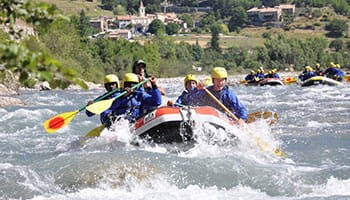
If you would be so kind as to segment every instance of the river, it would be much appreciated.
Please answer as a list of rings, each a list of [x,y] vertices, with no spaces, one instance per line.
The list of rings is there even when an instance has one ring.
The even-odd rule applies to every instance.
[[[248,125],[254,136],[243,137],[241,145],[219,145],[210,141],[201,141],[192,148],[185,151],[176,146],[149,145],[135,146],[129,142],[129,131],[127,121],[116,125],[116,131],[103,131],[101,137],[89,140],[86,146],[80,146],[79,138],[100,124],[98,116],[89,118],[81,111],[67,126],[52,134],[47,133],[43,127],[43,122],[58,114],[76,110],[84,106],[86,102],[102,94],[104,90],[34,91],[20,91],[20,98],[31,105],[0,108],[0,199],[136,199],[182,200],[199,199],[205,200],[220,199],[274,199],[279,200],[302,199],[350,199],[350,85],[333,87],[327,86],[303,87],[295,84],[273,87],[268,86],[260,87],[230,86],[250,112],[259,111],[271,111],[279,113],[279,122],[271,127],[261,120]],[[279,148],[286,153],[285,157],[274,156],[271,152],[261,151],[254,144],[252,137],[261,137],[270,145]],[[183,83],[164,83],[163,86],[168,93],[163,99],[163,105],[169,99],[175,100],[182,91]]]

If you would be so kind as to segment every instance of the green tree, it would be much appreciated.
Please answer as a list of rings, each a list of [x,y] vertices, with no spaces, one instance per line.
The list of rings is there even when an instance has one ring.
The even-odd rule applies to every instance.
[[[49,81],[52,88],[59,86],[65,88],[72,82],[80,84],[83,88],[88,87],[79,78],[78,80],[76,71],[71,68],[67,67],[64,68],[59,62],[46,53],[30,51],[23,43],[19,43],[13,40],[4,40],[0,42],[0,56],[1,64],[7,69],[18,74],[20,83],[25,83],[28,79],[35,78],[42,81]],[[22,0],[20,1],[3,1],[0,5],[0,15],[1,17],[0,24],[9,27],[9,32],[15,39],[23,39],[22,29],[19,30],[15,29],[15,24],[19,19],[25,22],[29,25],[31,24],[34,28],[43,27],[49,23],[57,17],[56,8],[55,6],[40,2],[36,2]]]
[[[185,15],[180,16],[180,19],[184,21],[187,25],[187,27],[192,28],[193,26],[193,21],[192,17],[187,14],[183,14]]]
[[[166,33],[169,35],[177,34],[179,32],[180,28],[180,26],[178,24],[174,23],[168,23],[166,26]]]
[[[222,51],[219,44],[219,34],[221,31],[221,26],[218,24],[216,24],[211,27],[211,37],[212,35],[211,39],[210,46],[211,49],[220,53],[222,52]]]
[[[158,19],[153,20],[151,23],[150,23],[148,31],[153,34],[155,34],[159,32],[160,31],[166,32],[165,31],[165,27],[164,23],[160,20]]]
[[[248,21],[248,17],[246,12],[244,8],[242,7],[235,7],[234,10],[233,14],[229,21],[228,27],[231,32],[236,31],[237,29],[245,27]]]
[[[343,36],[343,32],[347,31],[349,27],[347,23],[347,21],[339,19],[333,19],[330,23],[325,26],[326,30],[330,31],[328,35],[332,37],[339,37]]]
[[[329,44],[329,48],[334,48],[337,52],[342,49],[344,45],[343,46],[343,41],[339,39],[338,39],[331,41],[331,43]]]

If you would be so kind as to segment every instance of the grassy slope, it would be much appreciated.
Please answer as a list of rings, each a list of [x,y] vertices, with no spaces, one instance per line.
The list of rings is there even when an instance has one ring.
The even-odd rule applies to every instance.
[[[92,17],[101,16],[99,15],[113,16],[113,12],[104,10],[99,7],[100,3],[98,2],[91,2],[84,0],[34,0],[40,2],[45,2],[51,4],[55,4],[60,11],[67,16],[76,15],[78,15],[83,8],[85,11],[87,16]]]

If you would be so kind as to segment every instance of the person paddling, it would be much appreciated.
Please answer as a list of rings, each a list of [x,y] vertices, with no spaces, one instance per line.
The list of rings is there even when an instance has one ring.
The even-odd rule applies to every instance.
[[[114,74],[109,74],[105,76],[104,81],[104,86],[107,92],[104,94],[98,97],[93,101],[88,101],[87,105],[89,105],[93,104],[96,99],[98,99],[115,90],[115,92],[111,94],[100,100],[105,100],[110,99],[120,94],[120,91],[117,90],[120,86],[119,78]],[[89,117],[94,116],[95,114],[87,110],[86,111],[86,115]],[[100,117],[101,123],[104,123],[105,121],[101,115]]]
[[[182,93],[177,99],[175,103],[173,101],[169,100],[167,103],[168,106],[173,106],[178,107],[178,105],[188,105],[188,102],[184,101],[184,97],[189,94],[190,91],[197,86],[198,82],[198,80],[196,76],[191,74],[189,74],[185,77],[184,82],[185,89]]]
[[[243,104],[239,100],[232,90],[227,86],[227,78],[228,78],[226,69],[221,67],[215,67],[212,71],[211,75],[213,83],[213,85],[206,88],[215,96],[215,97],[239,119],[237,122],[238,124],[242,124],[248,120],[248,114],[247,110]],[[184,101],[188,101],[190,105],[197,106],[210,106],[222,111],[222,113],[226,111],[208,95],[204,89],[205,85],[200,81],[195,89],[194,87],[189,94],[184,97]]]
[[[129,120],[130,122],[134,122],[143,114],[143,110],[145,106],[159,106],[162,102],[162,98],[159,90],[157,84],[157,78],[152,77],[150,81],[152,86],[148,92],[138,89],[135,90],[129,89],[139,83],[139,78],[136,74],[132,73],[126,73],[123,78],[122,90],[127,91],[127,94],[122,97],[115,100],[110,108],[104,111],[101,115],[105,123],[109,123],[107,124],[110,125],[109,119],[112,117],[113,121],[116,117],[124,115],[124,118]]]
[[[148,74],[146,68],[146,63],[142,60],[136,60],[134,63],[132,68],[132,72],[138,75],[140,80],[140,82],[151,76],[149,75]],[[166,93],[164,89],[162,87],[158,86],[159,91],[160,89],[161,95],[166,95]],[[148,88],[151,87],[150,83],[148,82],[144,84],[144,88]]]
[[[324,73],[325,76],[326,74],[326,76],[335,80],[340,81],[342,80],[345,74],[340,69],[340,65],[337,67],[332,61],[329,65],[329,68],[326,69]]]
[[[298,77],[301,81],[305,81],[311,78],[312,77],[316,76],[316,73],[314,73],[312,68],[309,66],[305,66],[305,68],[303,69],[305,69]]]

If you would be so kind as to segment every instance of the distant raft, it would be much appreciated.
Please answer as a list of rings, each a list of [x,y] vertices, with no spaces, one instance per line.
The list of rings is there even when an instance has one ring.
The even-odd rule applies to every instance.
[[[343,83],[326,77],[320,76],[316,76],[314,77],[310,77],[312,78],[308,79],[301,83],[301,86],[304,87],[316,85],[321,85],[338,86],[343,85]]]
[[[283,81],[279,80],[281,79],[275,78],[267,78],[259,82],[259,85],[262,86],[267,86],[265,85],[273,86],[284,85]]]

